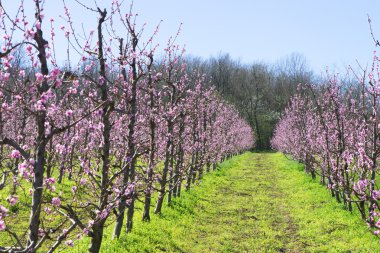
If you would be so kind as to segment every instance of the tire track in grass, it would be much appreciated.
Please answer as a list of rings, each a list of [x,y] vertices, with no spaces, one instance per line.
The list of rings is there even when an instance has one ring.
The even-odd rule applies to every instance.
[[[199,223],[200,231],[192,238],[196,243],[190,252],[300,252],[300,247],[297,243],[297,228],[288,212],[287,206],[283,200],[287,195],[275,186],[279,175],[273,167],[265,162],[265,156],[261,154],[254,154],[250,153],[245,155],[245,159],[241,159],[241,163],[234,167],[226,169],[226,174],[215,192],[211,192],[205,197],[208,201],[203,201],[198,204],[197,209],[198,214],[195,222]],[[218,208],[207,208],[214,206]]]
[[[302,247],[299,242],[298,227],[295,223],[290,213],[289,207],[286,202],[287,194],[282,187],[279,186],[279,181],[281,176],[276,165],[273,161],[268,155],[268,153],[259,153],[253,158],[256,159],[255,165],[255,169],[262,171],[259,173],[263,173],[268,176],[267,180],[272,183],[272,187],[270,187],[268,192],[275,201],[275,208],[280,216],[280,222],[274,224],[276,228],[281,229],[282,231],[281,235],[275,238],[281,241],[283,246],[275,251],[284,252],[302,252]]]

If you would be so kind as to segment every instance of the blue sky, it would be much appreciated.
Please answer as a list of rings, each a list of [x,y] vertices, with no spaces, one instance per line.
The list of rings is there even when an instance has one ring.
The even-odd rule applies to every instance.
[[[380,1],[370,0],[347,0],[343,1],[333,0],[294,0],[280,1],[268,0],[264,1],[250,0],[221,1],[211,0],[202,0],[183,1],[168,0],[164,1],[136,1],[135,7],[140,10],[144,18],[153,20],[162,17],[166,22],[162,25],[174,31],[176,23],[184,22],[182,38],[186,45],[189,53],[205,57],[223,52],[229,53],[233,57],[247,63],[256,61],[273,62],[294,52],[302,53],[308,60],[311,67],[317,72],[323,70],[328,66],[333,69],[339,69],[349,64],[355,64],[356,58],[364,65],[371,60],[374,47],[372,39],[370,35],[367,14],[372,17],[374,32],[380,37]]]
[[[325,71],[326,67],[340,70],[349,64],[356,65],[356,59],[364,66],[371,62],[374,46],[369,30],[367,14],[371,15],[374,32],[380,37],[380,1],[374,0],[285,0],[281,1],[269,0],[218,0],[134,0],[134,10],[139,13],[139,19],[140,23],[147,22],[147,31],[152,31],[161,18],[163,21],[157,41],[164,44],[169,36],[175,34],[180,24],[183,23],[182,32],[178,42],[186,45],[187,53],[205,58],[216,56],[220,53],[229,53],[234,59],[239,59],[244,63],[261,62],[272,63],[294,52],[304,55],[312,69],[317,72]],[[95,28],[94,17],[76,4],[74,0],[65,0],[70,5],[73,18],[76,23],[84,23]],[[57,16],[63,12],[59,7],[61,0],[46,0],[46,17]],[[106,6],[111,0],[97,0],[98,4]],[[91,0],[81,1],[91,4]],[[9,0],[4,0],[6,6]]]

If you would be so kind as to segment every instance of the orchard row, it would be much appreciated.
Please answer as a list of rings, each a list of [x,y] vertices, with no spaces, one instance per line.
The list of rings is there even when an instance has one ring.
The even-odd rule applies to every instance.
[[[351,69],[349,75],[343,80],[337,75],[329,77],[323,84],[313,85],[301,85],[298,91],[276,127],[272,141],[272,147],[289,155],[305,164],[305,171],[315,178],[319,176],[322,184],[326,185],[338,202],[342,202],[348,211],[353,211],[354,207],[359,210],[362,219],[365,220],[375,235],[379,234],[380,228],[380,209],[379,203],[380,193],[378,181],[380,166],[379,162],[380,154],[380,116],[379,112],[380,94],[380,59],[375,53],[372,65],[368,70],[363,70],[363,74],[359,75]]]
[[[35,1],[33,10],[27,9],[22,3],[13,14],[4,3],[0,13],[2,38],[0,82],[0,178],[0,252],[34,252],[39,249],[50,253],[62,245],[73,246],[75,240],[84,236],[92,237],[89,252],[99,252],[105,225],[114,220],[114,238],[118,238],[122,230],[129,232],[133,229],[134,206],[137,199],[144,201],[143,220],[150,221],[151,207],[155,203],[154,213],[161,213],[165,198],[169,204],[173,197],[179,197],[183,189],[188,190],[197,180],[201,180],[204,172],[215,169],[218,161],[253,147],[254,143],[253,134],[249,126],[231,105],[222,100],[210,84],[207,77],[195,70],[190,70],[183,59],[184,50],[177,46],[174,38],[170,38],[161,57],[157,57],[158,46],[153,42],[159,28],[144,40],[143,29],[137,29],[136,16],[128,6],[123,6],[116,0],[107,9],[80,7],[98,17],[95,30],[78,35],[75,24],[67,6],[63,8],[65,24],[57,28],[55,19],[49,17],[40,1]],[[60,33],[69,42],[68,59],[73,52],[80,55],[78,64],[65,71],[56,63],[56,33]]]

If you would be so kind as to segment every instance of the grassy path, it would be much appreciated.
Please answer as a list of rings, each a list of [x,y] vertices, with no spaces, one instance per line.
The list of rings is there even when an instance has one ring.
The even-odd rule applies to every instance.
[[[140,210],[137,210],[135,227],[133,233],[127,236],[123,235],[118,242],[110,240],[112,226],[108,227],[103,245],[102,252],[136,252],[380,252],[380,241],[368,231],[364,223],[357,214],[352,214],[346,211],[328,195],[328,191],[304,174],[302,166],[295,162],[286,159],[281,153],[246,153],[223,163],[218,171],[207,175],[201,185],[177,199],[172,207],[166,207],[161,217],[153,216],[151,223],[144,223],[140,221]],[[78,243],[75,247],[73,252],[83,252],[88,245]]]

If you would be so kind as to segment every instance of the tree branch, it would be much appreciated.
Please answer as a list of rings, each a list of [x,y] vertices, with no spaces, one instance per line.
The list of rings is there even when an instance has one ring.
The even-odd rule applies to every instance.
[[[24,158],[28,160],[30,159],[30,155],[15,141],[13,139],[5,138],[2,140],[0,140],[0,145],[8,145],[14,148],[19,151]]]

